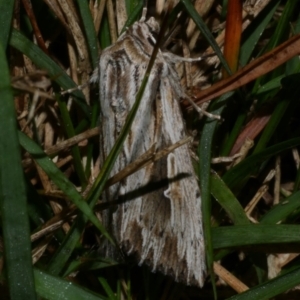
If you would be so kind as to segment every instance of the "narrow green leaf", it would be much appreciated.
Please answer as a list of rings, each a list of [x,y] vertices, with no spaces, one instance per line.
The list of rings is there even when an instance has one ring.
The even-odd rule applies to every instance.
[[[30,299],[36,299],[31,256],[31,252],[30,231],[27,210],[27,202],[24,178],[21,162],[21,151],[18,140],[16,119],[13,96],[10,84],[10,75],[5,53],[1,43],[0,44],[0,123],[0,205],[5,261],[9,290],[11,299],[15,300]]]
[[[259,88],[256,92],[256,95],[258,95],[262,93],[266,93],[275,89],[277,89],[281,87],[281,81],[285,76],[286,75],[282,75],[275,78],[274,78],[265,84],[260,87]]]
[[[185,7],[188,13],[195,23],[203,35],[209,43],[210,45],[213,49],[220,60],[223,66],[230,75],[232,73],[223,55],[212,34],[203,20],[197,12],[194,7],[190,0],[181,0],[181,1]]]
[[[203,217],[204,237],[206,253],[206,258],[209,272],[212,278],[215,296],[216,298],[216,291],[215,284],[213,276],[213,263],[214,259],[213,254],[213,247],[211,235],[211,212],[210,179],[210,173],[211,151],[213,139],[214,134],[217,127],[218,121],[214,120],[207,120],[205,125],[203,129],[202,135],[198,146],[199,166],[199,170],[198,174],[200,179],[200,187],[202,203],[202,208],[198,208],[202,210]],[[221,114],[224,108],[224,102],[228,95],[228,94],[222,97],[213,103],[212,108],[217,107],[217,109],[213,110],[212,113],[217,115]]]
[[[262,134],[258,142],[257,143],[253,153],[254,154],[258,153],[264,149],[270,140],[274,135],[274,134],[278,128],[278,126],[286,111],[288,107],[291,103],[283,94],[284,93],[280,93],[281,95],[281,100],[277,105],[271,116],[271,117]]]
[[[93,70],[97,67],[98,57],[99,59],[98,48],[98,41],[97,36],[92,17],[90,12],[89,5],[88,1],[83,1],[77,0],[77,5],[78,5],[81,16],[81,21],[82,19],[85,34],[88,46],[89,53],[92,61]]]
[[[252,300],[256,299],[263,300],[267,300],[271,299],[275,296],[285,292],[290,289],[300,284],[300,268],[299,268],[281,276],[276,277],[276,278],[254,287],[243,293],[232,297],[227,300]]]
[[[102,277],[99,277],[98,279],[100,282],[102,286],[109,298],[109,299],[113,300],[117,300],[117,299],[114,293],[108,283],[106,279]]]
[[[230,247],[246,246],[258,244],[265,245],[263,244],[290,243],[300,243],[300,234],[299,236],[300,229],[300,225],[243,225],[239,226],[237,225],[235,226],[231,226],[217,227],[212,229],[212,233],[213,243],[214,249],[218,249]]]
[[[144,1],[142,0],[125,0],[125,4],[127,13],[129,15],[134,11],[137,6],[141,6],[141,4],[143,8],[144,4]]]
[[[288,37],[290,29],[290,25],[291,19],[295,12],[299,6],[300,1],[299,0],[295,0],[293,1],[288,1],[284,7],[283,11],[280,16],[279,22],[278,22],[276,27],[272,34],[267,46],[265,50],[266,52],[271,50],[281,43],[282,42]],[[272,7],[274,5],[275,7],[276,3],[272,3]]]
[[[86,188],[87,183],[87,179],[85,175],[82,163],[82,160],[79,148],[77,144],[73,146],[72,145],[71,149],[74,165],[76,172],[76,173],[79,178],[81,185],[82,189]],[[75,132],[71,118],[65,102],[61,101],[59,97],[56,97],[57,102],[59,106],[60,111],[63,122],[64,130],[67,135],[68,139],[75,136]]]
[[[33,158],[49,177],[64,193],[76,206],[77,208],[81,210],[92,223],[109,239],[111,238],[105,229],[96,217],[91,209],[81,196],[77,191],[74,186],[56,166],[52,161],[35,142],[28,137],[24,133],[19,132],[19,140],[22,147],[31,154]]]
[[[222,178],[224,181],[231,189],[240,186],[242,182],[254,172],[255,172],[257,167],[264,161],[269,158],[285,150],[295,147],[300,144],[300,138],[295,138],[272,146],[264,150],[257,154],[252,155],[228,171]]]
[[[115,261],[111,260],[113,259],[99,257],[99,253],[96,252],[91,255],[87,255],[83,257],[79,257],[71,262],[68,266],[66,270],[64,270],[62,277],[65,277],[69,275],[73,272],[92,270],[97,270],[114,266],[119,265],[119,263]]]
[[[288,217],[288,215],[292,213],[300,207],[300,200],[299,202],[300,195],[300,191],[294,193],[290,196],[283,200],[278,204],[276,205],[261,218],[260,223],[263,224],[275,224],[283,220]]]
[[[250,222],[245,213],[244,210],[240,204],[231,191],[225,184],[217,174],[212,174],[211,177],[211,192],[214,197],[220,204],[225,210],[232,221],[237,225],[245,225],[250,223]]]
[[[94,293],[83,288],[69,281],[64,280],[58,277],[53,276],[42,271],[35,269],[34,272],[35,281],[37,292],[39,296],[45,299],[52,300],[93,300],[108,299],[101,295]]]
[[[104,49],[109,46],[111,45],[111,40],[109,26],[108,19],[106,14],[104,14],[103,17],[102,24],[100,28],[99,34],[100,44],[102,49]]]
[[[5,51],[7,44],[9,36],[11,29],[11,22],[13,14],[14,2],[15,1],[0,0],[1,21],[0,39],[0,43]]]
[[[240,55],[240,62],[241,66],[245,66],[248,61],[250,58],[252,53],[262,34],[265,29],[269,24],[279,4],[280,0],[273,0],[273,1],[269,3],[259,15],[258,17],[254,19],[252,23],[249,25],[250,29],[255,28],[250,33],[246,40],[243,44],[241,48]],[[247,29],[245,33],[247,36]]]
[[[129,15],[127,20],[124,26],[121,31],[121,34],[136,21],[137,21],[138,17],[139,17],[144,6],[144,2],[143,1],[139,1],[136,5],[134,4],[126,9]],[[132,2],[134,2],[133,0]]]

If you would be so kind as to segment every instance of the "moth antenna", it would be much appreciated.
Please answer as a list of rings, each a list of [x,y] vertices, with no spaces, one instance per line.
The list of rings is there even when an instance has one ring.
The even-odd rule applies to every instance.
[[[90,83],[90,80],[85,83],[76,87],[60,92],[61,95],[63,95],[71,93],[74,91],[79,90],[81,90],[87,86],[90,85],[91,81]]]
[[[202,56],[192,58],[188,57],[182,57],[177,55],[170,52],[163,52],[163,56],[168,59],[169,59],[173,62],[194,62],[201,61],[209,57],[215,56],[215,53],[209,54],[205,54]]]
[[[89,80],[83,84],[78,86],[61,92],[60,94],[63,95],[70,93],[77,90],[81,90],[91,84],[98,82],[99,76],[99,69],[97,66],[93,72]]]
[[[147,6],[143,7],[142,16],[140,20],[140,22],[145,22],[147,13],[147,7],[145,7]]]

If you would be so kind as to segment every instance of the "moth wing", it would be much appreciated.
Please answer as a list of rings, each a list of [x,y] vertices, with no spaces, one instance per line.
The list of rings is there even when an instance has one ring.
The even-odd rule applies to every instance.
[[[125,123],[127,116],[135,101],[137,93],[143,79],[149,59],[149,54],[145,53],[139,53],[139,58],[135,57],[135,53],[130,51],[133,47],[135,42],[130,35],[124,35],[122,40],[102,52],[99,63],[99,84],[101,113],[100,114],[100,126],[101,130],[100,137],[100,152],[102,165],[111,150]],[[130,131],[124,143],[123,148],[116,161],[110,175],[114,175],[148,150],[156,142],[157,136],[156,127],[157,129],[156,110],[154,101],[156,97],[156,92],[159,86],[160,68],[154,68],[150,76],[140,105]],[[132,224],[141,210],[142,198],[138,197],[136,200],[136,195],[144,185],[151,181],[152,171],[152,166],[148,166],[105,190],[103,197],[104,201],[123,201],[124,203],[110,209],[102,214],[102,218],[105,225],[114,235],[120,244],[126,244],[122,235],[125,230],[128,236],[132,231]],[[115,252],[106,240],[102,247],[108,255],[115,256]],[[133,237],[128,239],[130,246],[138,249],[137,242]],[[129,253],[131,248],[126,247],[125,252]],[[140,63],[136,63],[138,59]]]
[[[136,95],[143,79],[149,58],[146,54],[144,60],[139,64],[134,63],[134,54],[130,55],[125,49],[126,45],[133,43],[128,36],[129,41],[122,40],[103,52],[100,58],[99,67],[100,72],[99,79],[100,102],[101,106],[100,121],[101,132],[100,137],[100,150],[101,162],[103,163],[111,150],[125,123],[127,116],[133,105],[136,99]],[[156,74],[151,74],[151,77],[144,93],[142,101],[128,136],[124,143],[123,149],[115,163],[111,175],[115,175],[140,155],[147,151],[154,143],[155,135],[155,121],[153,117],[153,111],[151,106],[155,97],[152,91],[157,89],[158,83]],[[128,184],[125,181],[120,184],[117,184],[107,190],[105,196],[106,200],[117,200],[119,194],[126,193]],[[131,185],[131,190],[135,187]]]
[[[123,203],[103,214],[103,221],[111,231],[127,254],[134,254],[138,257],[140,264],[145,263],[149,265],[153,271],[159,271],[172,276],[177,280],[190,284],[202,286],[205,269],[204,256],[204,248],[201,217],[199,188],[193,172],[193,167],[188,151],[188,147],[184,145],[160,160],[142,169],[106,190],[103,198],[107,201],[118,200]],[[113,46],[103,52],[100,58],[99,72],[101,112],[101,125],[100,152],[102,164],[112,148],[125,122],[128,113],[131,109],[145,73],[152,50],[151,45],[140,44],[141,40],[132,33],[123,35]],[[173,76],[174,71],[162,56],[159,52],[152,70],[138,111],[122,150],[113,168],[111,175],[115,174],[148,150],[155,142],[160,149],[177,142],[185,137],[184,126],[178,102],[178,95],[174,92],[180,85],[179,80]],[[148,25],[142,24],[135,24],[131,30],[144,28],[145,33],[148,29]]]
[[[145,263],[151,267],[153,271],[160,271],[167,275],[173,276],[175,280],[183,282],[189,285],[195,285],[202,286],[205,270],[205,255],[202,226],[201,203],[200,193],[193,169],[192,163],[187,145],[183,145],[167,156],[156,162],[149,167],[134,174],[128,178],[128,182],[140,181],[141,185],[140,191],[136,191],[137,197],[133,197],[134,200],[126,202],[118,209],[115,219],[120,221],[119,231],[119,239],[128,254],[136,254],[140,260],[140,264]],[[156,131],[155,139],[160,149],[175,143],[185,137],[185,128],[178,101],[174,95],[172,86],[167,76],[160,79],[160,97],[156,98],[155,112],[155,118],[161,129]],[[144,178],[139,172],[144,172],[148,175]],[[146,192],[141,195],[144,186]]]

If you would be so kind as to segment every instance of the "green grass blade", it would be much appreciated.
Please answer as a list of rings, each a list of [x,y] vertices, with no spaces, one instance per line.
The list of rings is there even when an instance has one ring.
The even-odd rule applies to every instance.
[[[202,203],[202,208],[198,208],[202,210],[203,218],[204,235],[206,254],[206,258],[210,275],[213,277],[213,262],[214,260],[213,253],[213,249],[211,235],[211,207],[210,184],[210,173],[211,151],[213,138],[215,131],[217,127],[218,121],[214,120],[207,120],[207,121],[204,127],[198,148],[199,164],[199,170],[198,175],[200,179],[200,187]],[[217,101],[213,103],[212,107],[218,107],[218,109],[213,110],[212,113],[217,115],[221,114],[224,108],[222,104],[228,95],[225,95]],[[214,279],[212,278],[214,288],[215,298],[216,296],[216,291],[215,286]]]
[[[83,168],[81,155],[80,152],[79,147],[77,144],[71,147],[72,158],[73,156],[74,167],[76,171],[76,173],[80,181],[83,190],[86,187],[87,183],[87,179]],[[61,101],[59,97],[56,97],[57,102],[61,113],[61,117],[63,121],[63,125],[65,133],[66,133],[68,138],[74,137],[75,136],[75,132],[71,118],[65,102]]]
[[[218,202],[225,210],[232,221],[237,225],[245,225],[250,223],[250,222],[245,213],[243,208],[234,195],[217,174],[213,174],[212,176],[211,174],[211,192],[214,197]]]
[[[19,132],[19,140],[22,147],[31,154],[33,158],[37,163],[45,172],[49,177],[64,193],[76,206],[77,208],[81,210],[92,223],[106,236],[110,239],[109,235],[105,229],[96,217],[91,209],[81,196],[77,191],[74,186],[56,166],[52,161],[43,151],[38,145],[23,133]]]
[[[227,300],[252,300],[256,299],[263,300],[268,300],[275,296],[285,292],[289,289],[294,287],[300,283],[300,268],[297,269],[286,274],[275,278],[264,283],[254,287],[247,291],[241,294],[232,297]]]
[[[60,246],[52,257],[48,265],[47,270],[51,275],[61,275],[62,271],[66,266],[69,259],[73,251],[78,244],[79,240],[84,229],[86,225],[87,219],[84,215],[79,215],[76,220],[72,225],[67,235]]]
[[[268,82],[261,86],[259,88],[256,92],[256,95],[258,95],[262,93],[266,93],[275,89],[279,89],[281,86],[281,80],[287,75],[281,75],[275,78],[274,78]]]
[[[7,44],[9,36],[11,29],[11,22],[13,14],[14,2],[15,1],[0,0],[1,21],[0,39],[0,43],[5,50],[7,45]]]
[[[241,47],[240,56],[240,62],[241,66],[245,66],[248,61],[250,58],[252,53],[262,34],[265,29],[269,24],[279,4],[280,0],[275,0],[277,1],[272,1],[260,14],[252,23],[250,26],[250,30],[253,26],[254,30],[253,31],[252,30],[246,40]],[[247,31],[245,33],[247,36]]]
[[[134,11],[137,6],[141,6],[141,4],[143,8],[144,4],[144,1],[142,0],[124,0],[125,2],[126,10],[128,15],[129,15]]]
[[[181,1],[185,7],[188,13],[195,23],[203,35],[209,43],[213,49],[220,60],[223,66],[230,75],[232,73],[222,53],[213,36],[207,26],[203,20],[197,12],[194,7],[190,0],[181,0]]]
[[[278,154],[283,151],[297,146],[300,144],[300,138],[296,138],[289,140],[276,144],[264,150],[257,154],[250,156],[240,163],[228,171],[222,178],[227,185],[232,189],[240,186],[242,182],[254,172],[257,171],[256,170],[262,162],[271,157]]]
[[[70,263],[62,276],[63,277],[65,277],[69,275],[73,272],[84,271],[93,270],[97,270],[114,266],[119,265],[119,263],[115,261],[108,258],[104,258],[99,256],[100,255],[96,252],[91,254],[85,255],[83,258],[82,256],[72,260],[72,262]]]
[[[231,247],[248,246],[252,246],[257,244],[262,245],[269,244],[296,243],[300,243],[300,234],[299,236],[300,229],[300,225],[242,225],[240,226],[226,226],[213,228],[212,235],[213,239],[213,243],[214,249],[219,249]]]
[[[8,285],[11,299],[15,300],[30,299],[36,299],[31,256],[31,252],[30,231],[27,210],[27,200],[25,187],[24,176],[21,164],[21,151],[18,140],[16,119],[13,95],[10,86],[10,76],[5,53],[1,43],[0,45],[0,111],[0,206],[2,226],[4,250]]]
[[[286,39],[287,39],[290,33],[290,25],[291,19],[297,9],[297,6],[299,6],[299,0],[294,0],[296,1],[288,1],[286,4],[275,29],[268,42],[265,48],[264,47],[264,52],[267,52],[272,50],[273,49]],[[283,68],[279,67],[280,68],[275,69],[272,73],[258,78],[255,83],[253,90],[254,92],[258,89],[260,85],[264,84],[264,81],[268,78],[274,78],[282,74],[282,72]]]
[[[279,124],[281,124],[281,121],[289,107],[297,104],[300,91],[299,83],[299,78],[298,73],[282,79],[281,83],[283,88],[277,97],[281,100],[277,104],[266,127],[265,128],[252,154],[258,153],[265,148],[267,144],[274,135],[276,131],[280,132]]]
[[[104,14],[101,27],[100,26],[99,36],[101,48],[104,49],[109,46],[111,45],[111,40],[109,26],[108,19],[106,14]]]
[[[101,295],[92,292],[82,288],[73,283],[51,275],[39,270],[35,269],[34,272],[36,287],[38,295],[45,299],[52,300],[67,300],[65,299],[72,300],[93,300],[108,299]]]
[[[137,20],[138,16],[140,16],[142,10],[144,6],[144,2],[143,1],[139,1],[137,5],[133,7],[132,6],[128,6],[127,10],[129,15],[127,20],[123,28],[122,29],[121,34],[130,26]]]
[[[98,40],[97,36],[92,17],[90,11],[88,3],[88,1],[76,0],[81,16],[81,21],[82,19],[85,34],[89,52],[93,68],[94,70],[97,66],[98,60],[99,59],[98,46]]]
[[[290,26],[291,19],[295,12],[299,6],[299,0],[296,0],[292,1],[288,1],[284,7],[284,9],[282,13],[275,29],[275,30],[271,36],[271,37],[265,50],[266,52],[271,50],[274,48],[287,38],[290,32]]]
[[[300,200],[299,202],[300,195],[300,191],[299,191],[295,193],[283,200],[278,204],[275,206],[261,218],[260,223],[263,224],[275,224],[283,220],[289,216],[292,213],[298,209],[299,209],[300,205]]]
[[[109,298],[109,299],[113,300],[117,300],[117,299],[114,292],[113,291],[109,285],[106,279],[102,277],[99,277],[98,279],[102,286]]]

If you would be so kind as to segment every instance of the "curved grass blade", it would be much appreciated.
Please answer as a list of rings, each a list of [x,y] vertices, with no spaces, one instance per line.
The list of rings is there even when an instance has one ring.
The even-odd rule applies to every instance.
[[[244,210],[234,195],[231,191],[217,174],[211,174],[211,193],[219,204],[223,207],[229,217],[235,225],[249,225],[250,222],[246,215]],[[222,258],[226,255],[230,253],[231,251],[227,249],[223,249],[225,250],[219,251],[215,255],[214,260],[218,260]],[[215,239],[218,239],[219,235],[215,235]],[[218,241],[214,243],[218,244]],[[215,247],[215,244],[212,245]]]
[[[116,300],[118,299],[113,291],[109,285],[106,279],[102,277],[99,277],[98,279],[106,293],[109,297],[110,300]]]
[[[254,23],[249,26],[254,27],[254,28],[247,38],[245,42],[243,44],[241,48],[240,55],[240,62],[241,66],[245,66],[248,61],[250,58],[252,53],[262,34],[265,29],[269,24],[279,4],[280,0],[276,0],[269,3],[267,6],[253,22]],[[247,35],[247,32],[244,33]]]
[[[86,215],[87,219],[91,221],[110,241],[111,239],[105,228],[101,224],[91,209],[82,197],[77,191],[74,186],[56,166],[52,161],[43,151],[38,145],[23,133],[19,132],[19,140],[21,145],[27,152],[31,154],[33,158],[37,163],[45,172],[49,177],[68,197],[76,206],[79,209]]]
[[[50,300],[63,300],[67,299],[78,300],[91,300],[108,299],[103,296],[84,289],[69,281],[64,280],[58,277],[53,276],[46,273],[42,271],[35,269],[34,274],[37,292],[42,298]]]
[[[211,177],[211,192],[214,197],[227,213],[230,218],[233,222],[234,224],[239,225],[246,225],[250,223],[250,222],[246,215],[244,210],[241,205],[235,197],[231,191],[217,174],[212,174]]]
[[[30,230],[27,209],[27,202],[23,170],[21,164],[21,151],[18,140],[16,119],[13,95],[10,86],[10,76],[5,52],[0,43],[0,102],[1,100],[0,109],[0,206],[2,226],[4,250],[8,285],[11,299],[17,300],[28,299],[36,299],[31,256]]]
[[[247,291],[239,295],[233,296],[227,300],[252,300],[254,299],[267,300],[288,290],[294,287],[299,284],[300,280],[300,268],[298,268],[290,272],[281,276],[279,276],[274,279],[268,281],[255,287],[254,287]]]
[[[286,111],[287,111],[288,107],[292,105],[294,101],[298,101],[298,96],[300,91],[299,84],[296,86],[290,86],[288,87],[293,88],[293,92],[289,89],[284,88],[279,95],[281,101],[277,104],[275,109],[272,114],[270,119],[267,124],[258,142],[257,143],[253,153],[254,154],[258,153],[264,149],[268,143],[272,138],[277,130],[279,130],[279,126],[283,117],[284,117]],[[292,79],[284,78],[281,82],[285,82]]]
[[[300,143],[300,138],[295,138],[272,146],[264,150],[257,154],[252,155],[228,171],[222,178],[227,185],[231,188],[239,187],[243,181],[249,177],[256,169],[256,167],[259,167],[259,164],[269,158],[285,150],[298,146]]]
[[[299,209],[300,205],[299,196],[300,198],[300,191],[294,193],[293,194],[282,201],[277,205],[273,207],[270,211],[263,216],[260,221],[261,224],[275,224],[282,220],[286,218],[292,213],[298,209]]]

